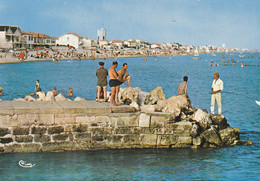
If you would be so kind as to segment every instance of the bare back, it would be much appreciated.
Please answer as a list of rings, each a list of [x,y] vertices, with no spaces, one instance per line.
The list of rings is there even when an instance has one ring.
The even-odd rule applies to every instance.
[[[109,70],[109,76],[110,80],[115,79],[117,79],[117,74],[115,68],[112,66]]]

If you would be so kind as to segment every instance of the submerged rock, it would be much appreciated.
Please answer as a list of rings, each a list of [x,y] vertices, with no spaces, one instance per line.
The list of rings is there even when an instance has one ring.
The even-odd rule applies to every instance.
[[[56,96],[55,95],[55,100],[58,101],[65,101],[66,99],[61,93],[59,94]]]
[[[239,140],[235,140],[233,144],[231,145],[252,145],[253,143],[249,140],[245,141]]]
[[[171,113],[176,117],[178,117],[183,109],[188,109],[188,106],[189,104],[187,99],[186,96],[180,95],[182,96],[174,96],[168,99],[164,100],[159,100],[157,103],[157,111],[165,112],[167,113]]]
[[[45,98],[45,101],[55,101],[55,97],[52,91],[48,91]]]
[[[164,92],[162,88],[163,87],[157,87],[149,93],[146,97],[145,100],[145,104],[153,105],[154,104],[158,104],[156,103],[160,100],[164,100],[166,99],[165,96]]]

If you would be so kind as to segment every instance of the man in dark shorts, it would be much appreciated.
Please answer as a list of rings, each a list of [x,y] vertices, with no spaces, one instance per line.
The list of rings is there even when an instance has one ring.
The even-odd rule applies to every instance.
[[[103,88],[104,96],[104,101],[107,101],[107,77],[108,73],[107,69],[104,68],[104,62],[99,62],[99,64],[100,68],[96,71],[96,75],[98,79],[97,84],[97,101],[101,100],[100,99],[101,88],[102,90]]]
[[[111,95],[110,106],[115,106],[120,105],[118,101],[118,94],[121,82],[118,79],[118,75],[115,69],[118,65],[118,62],[117,61],[113,61],[112,67],[109,70],[109,77],[110,79],[109,84],[111,88]]]
[[[127,87],[130,87],[131,77],[131,75],[130,77],[127,71],[128,66],[127,63],[124,63],[122,69],[121,68],[118,72],[118,80],[122,83],[120,84],[124,83],[124,84],[129,86]],[[127,81],[128,83],[125,82]]]

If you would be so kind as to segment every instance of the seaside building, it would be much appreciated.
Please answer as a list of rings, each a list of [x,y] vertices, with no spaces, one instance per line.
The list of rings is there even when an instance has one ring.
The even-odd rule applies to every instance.
[[[103,28],[101,28],[101,29],[97,31],[97,41],[102,41],[106,40],[106,30]]]
[[[54,37],[49,36],[43,33],[29,32],[23,32],[22,30],[22,42],[24,47],[27,48],[49,48],[56,45],[56,38]]]
[[[80,48],[82,48],[83,42],[83,37],[75,33],[69,32],[67,33],[66,33],[62,35],[57,38],[56,43],[58,45],[69,46],[67,45],[72,46],[77,49]]]
[[[19,27],[15,26],[9,26],[1,25],[0,28],[0,48],[12,49],[15,48],[20,48],[22,47],[21,38],[21,29]]]
[[[124,40],[123,44],[128,47],[131,48],[133,48],[137,46],[137,44],[136,40],[130,39],[125,41]]]
[[[123,47],[123,41],[122,41],[118,39],[114,39],[112,42],[113,45],[120,49]]]
[[[87,49],[91,49],[92,47],[96,47],[97,45],[97,40],[87,38],[83,38],[82,41],[82,48]]]

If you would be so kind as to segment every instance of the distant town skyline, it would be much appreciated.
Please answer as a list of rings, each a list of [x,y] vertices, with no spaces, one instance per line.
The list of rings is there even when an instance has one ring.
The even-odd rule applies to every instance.
[[[62,1],[40,0],[28,0],[24,1],[14,0],[0,0],[0,23],[3,25],[11,25],[18,26],[24,31],[38,32],[57,37],[67,32],[73,32],[85,37],[97,39],[97,30],[104,27],[106,30],[108,40],[118,39],[123,40],[140,38],[139,39],[150,42],[177,42],[183,44],[196,45],[210,45],[221,46],[224,42],[227,48],[237,48],[260,49],[260,11],[260,0],[254,0],[247,1],[241,0],[231,0],[227,1],[223,0],[216,1],[196,0],[132,0],[126,0],[122,1],[118,0],[100,0],[92,1],[86,0]]]

